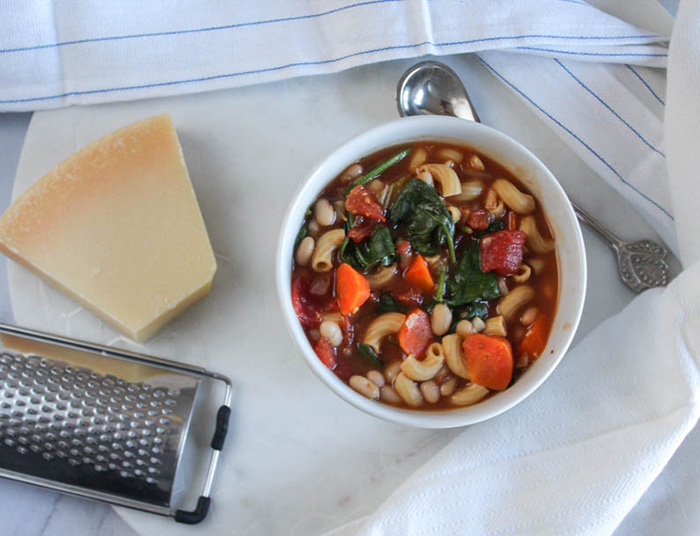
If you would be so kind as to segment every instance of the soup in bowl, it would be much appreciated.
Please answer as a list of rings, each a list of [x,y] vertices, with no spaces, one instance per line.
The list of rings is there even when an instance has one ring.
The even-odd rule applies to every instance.
[[[278,285],[287,324],[313,370],[339,395],[368,413],[397,422],[428,427],[460,426],[499,414],[532,392],[551,372],[567,349],[579,320],[585,291],[585,260],[580,230],[568,200],[552,175],[532,154],[511,139],[483,125],[442,117],[419,117],[397,120],[356,137],[335,152],[313,172],[290,208],[283,228],[278,255]]]

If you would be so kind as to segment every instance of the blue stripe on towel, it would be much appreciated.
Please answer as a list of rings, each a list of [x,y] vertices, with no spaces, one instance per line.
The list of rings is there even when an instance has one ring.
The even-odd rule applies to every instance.
[[[498,71],[482,58],[477,55],[478,59],[499,78],[537,109],[575,139],[617,176],[620,180],[623,183],[650,203],[657,208],[673,221],[675,221],[672,215],[653,199],[639,190],[632,184],[623,178],[621,174],[616,170],[603,157],[571,130],[536,103],[521,90],[503,76]]]
[[[54,48],[71,45],[118,40],[123,40],[150,37],[166,36],[217,31],[252,26],[256,26],[274,23],[294,21],[319,18],[358,7],[387,3],[403,2],[406,0],[369,0],[367,1],[351,4],[327,11],[313,14],[278,18],[256,21],[193,29],[166,31],[103,37],[79,39],[48,44],[12,48],[8,49],[0,49],[0,53],[6,53],[26,51]]]
[[[654,57],[667,57],[668,53],[607,53],[585,52],[559,50],[536,47],[523,46],[517,48],[524,50],[528,50],[570,55],[591,56],[618,56],[616,57],[625,56]],[[641,37],[655,37],[653,36],[638,36]]]
[[[597,100],[626,126],[646,145],[655,152],[665,158],[665,154],[656,148],[631,125],[623,118],[608,104],[598,95],[585,84],[562,63],[557,59],[553,60],[571,77],[582,87]]]
[[[352,4],[324,12],[308,15],[280,18],[193,29],[145,33],[80,39],[41,45],[37,45],[4,49],[0,49],[0,54],[47,49],[56,48],[65,46],[101,42],[132,39],[209,32],[275,23],[319,18],[353,8],[385,3],[402,2],[406,0],[369,0],[369,1]],[[644,35],[605,36],[574,36],[539,34],[528,34],[519,36],[503,37],[491,37],[472,40],[464,43],[509,39],[534,38],[588,40],[610,40],[659,38],[658,34]]]
[[[64,93],[45,96],[0,100],[0,104],[8,104],[32,102],[57,99],[72,96],[76,96],[134,90],[194,83],[277,71],[302,66],[324,65],[338,62],[354,57],[393,50],[401,50],[417,48],[423,46],[445,47],[472,44],[478,42],[501,40],[513,40],[537,37],[569,39],[627,39],[655,36],[610,36],[604,37],[582,36],[574,37],[531,34],[527,35],[492,37],[441,43],[426,41],[415,44],[389,46],[352,53],[335,58],[324,60],[295,62],[284,65],[252,70],[221,74],[195,78],[128,86],[66,92]]]
[[[652,88],[640,74],[630,65],[625,65],[641,82],[650,92],[656,99],[659,103],[665,106],[665,103]]]

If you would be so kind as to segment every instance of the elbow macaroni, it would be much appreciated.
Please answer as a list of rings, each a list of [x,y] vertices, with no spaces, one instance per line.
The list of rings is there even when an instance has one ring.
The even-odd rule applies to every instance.
[[[534,198],[530,195],[525,193],[520,190],[511,182],[505,179],[497,179],[493,184],[493,188],[508,207],[518,214],[528,214],[534,211],[536,207]]]
[[[527,237],[527,246],[533,251],[538,254],[543,254],[551,252],[554,248],[554,243],[552,240],[546,239],[541,235],[534,217],[535,216],[529,215],[522,218],[520,226],[520,229],[526,233]]]
[[[469,379],[469,373],[464,359],[462,353],[461,337],[457,334],[450,334],[442,338],[442,344],[448,368],[456,375],[464,379]]]
[[[378,355],[380,352],[381,342],[389,335],[398,333],[405,320],[405,315],[400,313],[386,313],[374,319],[370,324],[365,334],[363,342],[372,347]]]
[[[461,184],[455,171],[451,168],[444,164],[423,164],[416,169],[419,174],[425,172],[429,173],[433,178],[434,181],[440,184],[442,196],[447,197],[455,196],[461,194]]]
[[[378,268],[371,274],[366,275],[366,279],[369,281],[370,287],[373,291],[382,288],[392,281],[396,274],[396,264],[394,263],[387,266],[382,266]]]
[[[345,237],[345,231],[342,229],[334,229],[323,234],[318,240],[312,256],[311,263],[312,269],[317,272],[328,272],[333,268],[332,261],[333,254],[341,245]]]
[[[508,294],[501,299],[497,307],[498,313],[504,317],[508,321],[512,319],[519,309],[534,298],[535,292],[531,286],[527,285],[519,285],[511,290]]]
[[[481,400],[489,394],[489,389],[478,384],[473,383],[471,384],[452,395],[450,402],[455,405],[460,406],[466,406],[475,404]]]
[[[445,360],[442,346],[438,343],[433,343],[428,347],[426,358],[421,361],[417,360],[413,355],[409,355],[401,364],[401,371],[409,378],[416,381],[425,381],[433,379],[442,367]]]

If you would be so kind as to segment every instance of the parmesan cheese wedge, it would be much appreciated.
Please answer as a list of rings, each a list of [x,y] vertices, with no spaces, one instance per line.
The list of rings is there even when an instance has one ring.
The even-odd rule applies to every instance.
[[[91,143],[50,171],[12,204],[0,218],[0,251],[37,274],[136,341],[144,341],[166,323],[209,292],[217,266],[202,216],[192,186],[170,115],[160,115],[126,126]]]

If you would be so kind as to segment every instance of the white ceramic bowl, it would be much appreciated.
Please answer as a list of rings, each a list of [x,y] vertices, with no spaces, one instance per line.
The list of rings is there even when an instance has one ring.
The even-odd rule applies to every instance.
[[[530,151],[506,135],[481,124],[454,118],[438,116],[416,116],[385,123],[353,138],[334,151],[310,173],[291,203],[283,223],[278,247],[276,273],[278,291],[285,320],[292,337],[301,350],[310,368],[336,394],[354,406],[374,416],[400,424],[428,428],[446,428],[468,425],[493,417],[512,407],[532,393],[553,371],[567,350],[578,326],[584,302],[586,282],[585,250],[580,228],[570,202],[554,176]],[[435,140],[467,145],[498,162],[509,170],[530,189],[544,209],[553,230],[559,262],[559,302],[550,338],[542,354],[511,387],[473,406],[437,412],[400,409],[369,400],[353,390],[322,364],[314,352],[295,314],[291,299],[291,272],[294,242],[306,210],[329,182],[356,160],[381,149],[419,140]]]

